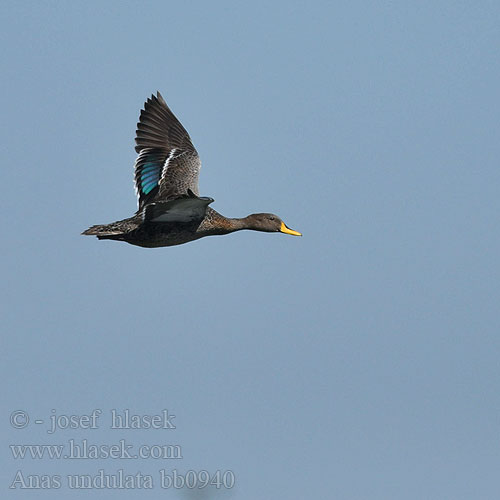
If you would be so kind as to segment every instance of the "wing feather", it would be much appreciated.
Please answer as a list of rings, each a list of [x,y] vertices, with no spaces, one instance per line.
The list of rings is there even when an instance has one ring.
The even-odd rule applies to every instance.
[[[201,162],[197,152],[191,141],[188,133],[169,108],[159,92],[148,98],[140,115],[136,133],[136,150],[138,154],[135,164],[135,186],[138,197],[139,211],[148,203],[155,201],[164,201],[184,195],[190,190],[198,196],[198,181]]]

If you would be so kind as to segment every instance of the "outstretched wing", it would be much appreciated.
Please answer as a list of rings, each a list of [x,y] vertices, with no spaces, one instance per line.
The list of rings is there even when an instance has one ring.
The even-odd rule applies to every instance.
[[[136,133],[136,150],[139,154],[135,163],[135,185],[138,198],[139,211],[148,203],[155,201],[165,201],[185,195],[190,189],[195,195],[199,195],[198,180],[201,162],[197,152],[193,145],[187,132],[168,107],[159,91],[156,96],[152,95],[146,102],[140,115]]]

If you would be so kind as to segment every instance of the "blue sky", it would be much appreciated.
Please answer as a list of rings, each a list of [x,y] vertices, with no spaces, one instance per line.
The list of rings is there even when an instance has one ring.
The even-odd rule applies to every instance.
[[[3,2],[1,7],[3,182],[3,379],[2,496],[8,498],[180,498],[400,500],[497,499],[500,492],[499,287],[499,70],[500,8],[497,2],[57,2]],[[268,210],[305,235],[301,238],[247,231],[170,248],[146,249],[79,236],[88,226],[128,217],[136,210],[133,179],[135,125],[144,100],[158,89],[190,134],[202,160],[200,194],[215,198],[214,208],[231,218]],[[157,484],[160,469],[233,471],[237,482],[230,491],[173,489],[69,491],[63,479],[69,474],[136,473],[151,474]],[[183,460],[14,460],[7,444],[65,444],[71,439],[109,445],[123,439],[135,445],[176,444],[182,446]],[[167,409],[175,415],[176,429],[110,430],[110,409],[151,416]],[[89,415],[95,408],[104,411],[98,428],[45,431],[51,415]],[[9,490],[17,470],[26,475],[61,475],[64,484],[59,490]],[[32,420],[25,429],[13,429],[8,418],[14,410],[25,410]]]

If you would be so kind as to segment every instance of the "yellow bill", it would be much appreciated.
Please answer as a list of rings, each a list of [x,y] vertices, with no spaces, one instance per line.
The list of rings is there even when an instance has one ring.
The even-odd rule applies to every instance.
[[[280,231],[283,233],[298,236],[302,236],[302,234],[300,232],[290,229],[282,222],[281,224]]]

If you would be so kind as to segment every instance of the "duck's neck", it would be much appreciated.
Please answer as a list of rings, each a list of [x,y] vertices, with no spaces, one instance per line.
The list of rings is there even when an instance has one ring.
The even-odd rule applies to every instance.
[[[208,218],[209,222],[208,223],[213,234],[226,234],[237,231],[247,229],[253,229],[251,222],[248,217],[240,218],[229,218],[222,215],[218,213],[213,210],[211,210]]]
[[[227,218],[229,229],[230,227],[230,232],[231,232],[248,229],[254,229],[252,226],[251,221],[248,220],[248,216],[243,218]]]

